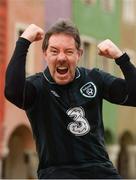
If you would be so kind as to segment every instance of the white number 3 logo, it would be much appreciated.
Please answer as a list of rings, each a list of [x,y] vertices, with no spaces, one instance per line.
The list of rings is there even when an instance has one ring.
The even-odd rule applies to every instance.
[[[83,108],[79,107],[75,107],[73,108],[72,108],[68,110],[66,111],[68,112],[66,112],[68,116],[74,120],[74,122],[69,123],[67,128],[68,128],[69,131],[77,136],[82,136],[86,134],[90,131],[90,126],[86,118],[85,117],[85,113]]]

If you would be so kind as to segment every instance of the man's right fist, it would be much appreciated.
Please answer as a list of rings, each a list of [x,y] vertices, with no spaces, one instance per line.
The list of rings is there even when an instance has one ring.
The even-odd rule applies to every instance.
[[[22,37],[28,40],[32,43],[32,42],[42,40],[43,39],[44,31],[44,30],[34,24],[31,24],[31,26],[30,24],[22,34],[21,37]]]

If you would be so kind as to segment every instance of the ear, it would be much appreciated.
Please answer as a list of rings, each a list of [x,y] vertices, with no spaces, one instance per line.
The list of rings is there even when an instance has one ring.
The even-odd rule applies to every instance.
[[[79,60],[83,54],[83,49],[80,48],[78,51],[78,52]]]
[[[47,53],[45,50],[43,53],[43,57],[46,62]]]

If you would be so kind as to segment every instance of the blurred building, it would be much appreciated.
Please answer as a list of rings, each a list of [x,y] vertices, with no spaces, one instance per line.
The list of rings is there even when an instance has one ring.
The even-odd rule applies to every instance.
[[[62,18],[71,19],[72,17],[72,0],[45,0],[45,25],[46,29],[47,29],[60,18]]]
[[[24,178],[24,179],[36,177],[37,161],[37,157],[35,151],[35,146],[32,135],[30,125],[28,121],[24,112],[13,105],[9,102],[5,100],[4,102],[2,98],[2,102],[5,103],[4,114],[4,117],[0,119],[4,120],[1,132],[3,132],[3,137],[1,143],[1,149],[2,171],[2,178],[18,178],[16,179]],[[2,58],[0,60],[5,63],[6,61],[6,67],[9,62],[13,52],[17,40],[20,35],[29,24],[34,23],[38,25],[43,28],[45,23],[45,12],[44,10],[45,4],[44,0],[0,0],[0,16],[1,21],[0,22],[0,37],[2,36],[0,43],[0,48]],[[41,42],[32,44],[28,53],[27,59],[26,72],[26,76],[30,75],[42,69],[44,63],[42,60]],[[6,50],[6,55],[4,50],[4,46]],[[4,89],[3,88],[0,84],[0,88]],[[1,117],[3,112],[0,113]],[[4,76],[0,76],[0,77],[4,78]],[[7,42],[7,45],[4,43]]]
[[[97,44],[101,41],[108,38],[112,40],[132,57],[134,64],[136,57],[136,27],[135,23],[136,19],[136,0],[54,0],[0,0],[0,176],[3,178],[24,178],[24,179],[36,177],[37,163],[37,158],[35,150],[35,146],[29,122],[24,112],[13,105],[4,99],[3,91],[5,78],[4,73],[14,50],[16,41],[20,35],[29,24],[33,23],[38,25],[46,31],[47,28],[59,18],[65,18],[72,19],[79,29],[81,34],[82,44],[84,51],[84,55],[80,62],[79,66],[84,66],[88,68],[97,67],[118,76],[123,76],[117,66],[113,61],[101,58],[97,55]],[[136,115],[135,108],[118,106],[109,103],[104,100],[104,120],[106,144],[111,159],[121,174],[125,178],[136,178],[136,146]],[[44,69],[46,65],[41,54],[41,42],[37,42],[32,44],[28,52],[26,68],[26,76],[28,76]]]
[[[2,146],[3,134],[3,128],[4,112],[4,93],[3,95],[4,87],[4,76],[6,64],[7,47],[7,32],[6,34],[7,30],[7,12],[6,14],[7,8],[7,2],[3,0],[1,0],[0,3],[0,175],[1,173],[1,167],[2,163],[1,159],[2,155],[2,150],[3,144]]]
[[[1,155],[0,159],[1,165],[0,170],[1,172],[0,177],[5,178],[12,178],[23,179],[36,178],[36,173],[38,161],[37,158],[34,141],[33,139],[30,125],[24,112],[16,107],[12,104],[6,100],[4,101],[4,95],[3,91],[0,91],[1,104],[0,105],[3,109],[0,112],[0,124],[1,132],[3,132],[3,135],[0,141],[0,151]],[[4,81],[5,77],[3,73],[5,69],[9,62],[15,47],[17,39],[22,33],[28,25],[32,23],[37,25],[46,30],[53,23],[59,18],[71,18],[71,1],[58,0],[60,1],[52,0],[0,0],[0,28],[1,26],[0,33],[3,37],[3,39],[0,39],[0,46],[1,56],[5,58],[2,62],[4,62],[2,71],[0,73],[2,74],[0,84],[0,88],[3,89],[4,87]],[[44,69],[46,65],[43,59],[41,48],[41,42],[31,44],[27,57],[26,72],[26,76],[31,75]],[[5,103],[5,107],[4,108],[3,103]],[[4,111],[4,116],[2,115]]]
[[[113,42],[119,46],[120,42],[120,31],[119,26],[120,28],[121,13],[120,9],[121,9],[120,1],[112,0],[106,1],[108,0],[82,0],[78,1],[74,0],[73,7],[73,17],[74,21],[77,25],[80,30],[81,35],[82,39],[82,43],[84,51],[84,55],[82,61],[81,59],[80,65],[83,66],[90,68],[97,67],[101,69],[114,75],[116,75],[118,70],[117,71],[117,66],[114,61],[98,56],[97,44],[103,40],[108,39],[108,38],[114,41]],[[118,152],[119,148],[117,144],[118,135],[116,131],[117,127],[117,106],[107,102],[108,101],[104,101],[103,113],[105,130],[105,135],[106,143],[111,146],[112,144],[112,148],[108,148],[111,159],[114,162],[115,166],[117,162]]]
[[[122,175],[126,178],[136,178],[136,108],[134,107],[126,107],[120,106],[118,109],[118,117],[117,121],[118,123],[117,130],[120,147],[119,162],[119,169]],[[121,34],[120,39],[120,44],[123,51],[128,53],[131,58],[131,60],[136,66],[136,1],[134,0],[121,0],[121,19],[120,30]],[[120,71],[120,75],[122,78],[122,74]]]
[[[97,44],[101,41],[108,38],[112,40],[116,44],[124,51],[126,51],[130,56],[134,64],[136,64],[136,25],[136,0],[120,0],[122,1],[114,0],[78,0],[73,0],[73,20],[76,24],[80,30],[84,52],[84,56],[79,65],[91,68],[93,67],[97,67],[116,76],[123,77],[121,72],[119,68],[114,61],[108,60],[104,58],[100,58],[97,54]],[[136,145],[136,112],[135,108],[129,107],[118,106],[104,101],[104,109],[103,117],[104,115],[105,137],[106,143],[109,154],[112,161],[118,169],[121,175],[125,178],[136,178]]]

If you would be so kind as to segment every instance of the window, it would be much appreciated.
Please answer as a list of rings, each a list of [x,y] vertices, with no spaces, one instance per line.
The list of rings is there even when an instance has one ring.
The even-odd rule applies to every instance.
[[[83,3],[87,5],[90,5],[95,3],[97,1],[95,0],[82,0]]]
[[[100,0],[101,4],[103,10],[107,12],[113,12],[115,4],[115,0]]]
[[[129,23],[131,23],[135,22],[135,0],[123,0],[123,20]]]
[[[27,55],[26,64],[26,76],[30,76],[30,75],[34,74],[35,67],[34,58],[34,46],[32,43],[29,49],[29,51]],[[17,40],[19,36],[23,33],[27,26],[26,24],[16,24],[16,38]]]
[[[86,68],[90,68],[94,66],[96,57],[96,43],[95,39],[85,36],[81,36],[82,43],[83,53],[82,57],[79,63],[79,66],[86,67]]]
[[[89,54],[90,44],[87,42],[83,42],[82,46],[83,44],[83,52],[82,63],[81,61],[82,65],[82,66],[87,67],[88,67],[89,63],[88,64],[89,58]]]

